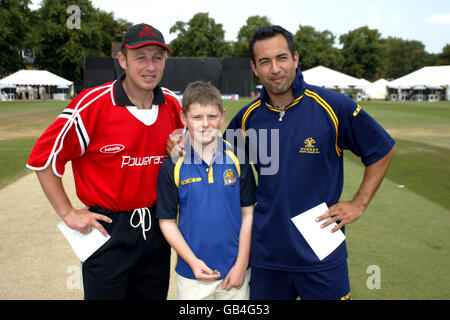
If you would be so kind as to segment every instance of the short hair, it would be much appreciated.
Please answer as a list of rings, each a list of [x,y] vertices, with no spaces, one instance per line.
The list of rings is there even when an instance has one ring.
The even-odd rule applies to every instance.
[[[197,103],[201,105],[215,105],[218,107],[220,112],[223,112],[222,97],[220,91],[213,85],[209,82],[200,81],[196,81],[189,84],[185,91],[183,95],[182,102],[182,110],[185,115],[189,110],[190,104]]]
[[[125,58],[127,58],[128,50],[128,49],[129,48],[125,47],[119,50],[122,54],[123,54]]]
[[[293,36],[290,32],[280,26],[276,25],[269,26],[262,26],[257,29],[254,34],[249,43],[249,49],[251,56],[252,62],[255,63],[254,45],[256,41],[262,40],[266,39],[271,38],[279,34],[280,34],[287,40],[288,44],[292,57],[294,57],[296,49],[295,48]]]

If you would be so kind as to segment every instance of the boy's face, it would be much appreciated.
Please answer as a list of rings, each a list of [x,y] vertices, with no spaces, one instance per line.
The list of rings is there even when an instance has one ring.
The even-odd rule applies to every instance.
[[[187,128],[191,139],[191,143],[200,144],[204,146],[209,144],[215,141],[215,139],[219,133],[221,124],[225,121],[225,110],[221,113],[218,106],[210,104],[204,105],[197,103],[192,103],[189,107],[189,111],[185,114],[181,111],[181,117],[184,124]]]

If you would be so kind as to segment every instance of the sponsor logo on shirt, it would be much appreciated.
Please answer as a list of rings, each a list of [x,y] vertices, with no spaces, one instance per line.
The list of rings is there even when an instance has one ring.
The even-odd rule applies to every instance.
[[[300,148],[299,153],[315,154],[319,154],[320,153],[319,148],[314,145],[317,143],[312,137],[310,137],[304,140],[304,142],[305,146]]]
[[[100,149],[100,152],[104,154],[111,154],[118,153],[125,149],[124,145],[120,144],[113,144],[105,146]]]
[[[183,180],[179,183],[181,183],[181,185],[185,185],[185,184],[198,182],[202,181],[202,178],[200,177],[196,177],[198,178],[190,178]]]
[[[167,156],[165,155],[161,155],[163,156],[146,156],[140,157],[122,156],[122,163],[121,168],[125,167],[142,166],[154,165],[158,164],[162,164],[164,160]]]

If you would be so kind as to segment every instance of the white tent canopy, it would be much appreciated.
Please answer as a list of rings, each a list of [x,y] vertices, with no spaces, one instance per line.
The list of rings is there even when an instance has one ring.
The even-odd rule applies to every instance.
[[[73,82],[65,79],[45,70],[20,70],[0,80],[0,85],[31,85],[56,86],[72,86]]]
[[[430,89],[436,89],[440,87],[441,89],[445,86],[450,86],[450,66],[430,66],[428,67],[424,67],[416,71],[404,76],[394,80],[390,82],[389,86],[390,88],[411,89],[417,86],[423,86]]]
[[[389,81],[385,79],[381,79],[369,84],[366,88],[366,92],[369,98],[372,99],[384,99],[387,97],[388,93],[387,87],[391,84],[390,83]]]
[[[357,87],[365,87],[365,83],[359,79],[353,77],[337,71],[322,66],[318,66],[302,72],[305,80],[308,84],[319,86],[327,88],[332,88],[336,89],[340,88]]]

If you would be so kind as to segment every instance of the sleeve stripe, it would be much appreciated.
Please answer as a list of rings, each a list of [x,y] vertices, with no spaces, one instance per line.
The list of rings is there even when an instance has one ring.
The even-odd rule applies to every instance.
[[[56,138],[52,149],[50,153],[46,163],[41,167],[35,167],[27,165],[28,168],[35,170],[42,170],[48,167],[52,161],[52,167],[54,172],[56,176],[63,177],[56,169],[56,160],[57,156],[62,149],[64,140],[67,133],[70,129],[74,123],[80,112],[86,108],[99,98],[111,91],[111,84],[108,85],[96,88],[86,94],[77,104],[74,109],[66,108],[59,117],[64,118],[68,120],[65,124]],[[85,104],[83,104],[88,97],[94,93],[101,90],[104,90],[93,99]],[[76,133],[86,132],[84,125],[81,124],[79,128],[80,132]],[[84,137],[87,146],[89,143],[89,138],[86,133]]]
[[[243,131],[244,136],[245,136],[246,126],[245,128],[245,123],[247,119],[247,118],[252,111],[261,105],[261,100],[259,100],[253,104],[247,109],[242,118],[242,122],[241,126]]]
[[[241,174],[240,166],[239,162],[236,156],[231,150],[227,149],[224,152],[232,159],[236,167],[238,174],[239,178]]]
[[[342,151],[338,146],[338,132],[339,122],[337,117],[330,105],[324,100],[316,93],[309,90],[305,90],[305,94],[310,97],[316,100],[327,112],[331,118],[334,124],[336,133],[335,148],[338,156],[340,157],[342,153]]]
[[[174,182],[177,188],[179,188],[180,170],[182,164],[184,160],[184,157],[180,157],[177,161],[174,170]]]

